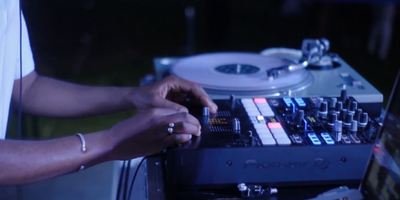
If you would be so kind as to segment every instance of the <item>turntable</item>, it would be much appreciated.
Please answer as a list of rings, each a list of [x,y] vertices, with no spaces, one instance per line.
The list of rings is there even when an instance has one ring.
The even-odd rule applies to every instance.
[[[184,79],[200,84],[210,96],[213,99],[229,99],[230,94],[240,98],[263,97],[271,98],[294,97],[336,97],[345,87],[348,95],[354,97],[357,101],[369,109],[372,117],[380,117],[383,99],[383,95],[366,80],[353,69],[341,58],[337,55],[329,52],[330,45],[328,40],[324,39],[304,39],[301,50],[284,48],[272,48],[266,49],[259,53],[241,52],[230,52],[208,53],[185,57],[177,58],[171,57],[159,58],[155,58],[154,62],[157,80],[171,74]]]

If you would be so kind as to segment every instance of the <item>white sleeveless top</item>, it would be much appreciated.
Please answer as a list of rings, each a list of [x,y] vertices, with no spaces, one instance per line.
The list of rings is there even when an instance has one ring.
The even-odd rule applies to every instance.
[[[7,127],[11,97],[14,80],[20,79],[20,39],[22,40],[22,76],[26,76],[34,70],[34,63],[25,21],[22,15],[22,37],[20,38],[20,29],[19,0],[0,0],[0,139],[4,139]]]

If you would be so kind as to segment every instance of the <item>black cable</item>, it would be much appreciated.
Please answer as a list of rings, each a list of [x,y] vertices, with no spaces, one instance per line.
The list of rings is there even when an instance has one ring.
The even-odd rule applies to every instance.
[[[126,199],[127,197],[127,192],[129,180],[130,171],[131,165],[130,167],[131,163],[131,161],[130,159],[127,163],[127,168],[125,177],[123,195],[123,199]]]
[[[20,81],[19,90],[19,94],[18,113],[18,129],[17,131],[18,139],[21,139],[22,137],[22,129],[21,125],[22,121],[22,63],[23,65],[22,60],[22,9],[21,4],[22,0],[19,0],[19,45],[20,49],[19,56],[19,61],[20,67],[19,65],[20,71],[19,69],[20,75],[19,73],[20,78],[19,83]]]
[[[122,166],[119,178],[119,182],[118,184],[117,193],[116,200],[120,200],[121,189],[122,187],[123,182],[123,178],[125,171],[125,169],[126,161],[124,161]]]
[[[19,89],[19,94],[18,113],[18,122],[17,135],[18,139],[21,139],[22,137],[22,133],[21,135],[22,129],[21,125],[22,121],[22,9],[21,5],[22,1],[20,0],[19,1],[19,7],[18,5],[19,11],[19,45],[20,49],[19,56],[19,65],[20,63],[19,70],[19,75],[20,81],[19,79],[20,84]],[[17,200],[22,200],[23,198],[23,191],[22,186],[16,186]]]
[[[134,182],[136,178],[136,177],[141,165],[142,165],[143,161],[147,159],[147,157],[143,157],[137,167],[135,171],[134,175],[132,179],[131,184],[129,189],[128,198],[124,200],[130,200],[133,188]]]

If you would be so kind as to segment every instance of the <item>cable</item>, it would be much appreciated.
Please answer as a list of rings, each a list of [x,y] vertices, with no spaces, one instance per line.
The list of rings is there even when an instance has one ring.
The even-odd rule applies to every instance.
[[[121,188],[122,188],[123,178],[125,171],[126,166],[124,165],[126,165],[126,161],[123,161],[123,163],[120,174],[118,186],[116,200],[120,200]]]
[[[22,9],[21,4],[22,0],[19,0],[19,6],[18,4],[19,12],[19,45],[20,49],[19,56],[19,70],[19,79],[20,77],[19,83],[20,81],[19,90],[19,94],[18,113],[18,122],[17,135],[18,139],[21,139],[22,137],[22,133],[21,135],[22,129],[21,125],[22,121]],[[16,185],[17,200],[23,200],[23,190],[22,186]]]
[[[22,121],[22,64],[23,66],[22,59],[22,8],[21,6],[22,0],[19,0],[19,45],[20,49],[19,56],[19,69],[20,67],[19,74],[20,78],[19,83],[20,81],[19,90],[19,94],[18,113],[18,129],[17,131],[18,139],[21,139],[22,137],[22,129],[21,125]]]
[[[124,184],[124,188],[123,199],[126,199],[127,197],[127,193],[129,178],[130,171],[131,165],[131,161],[130,159],[127,163],[127,168],[125,178]]]
[[[133,188],[134,182],[136,178],[136,177],[141,165],[142,165],[143,161],[147,159],[147,157],[143,157],[137,167],[135,171],[134,175],[132,179],[131,184],[129,189],[128,198],[124,200],[130,200]]]

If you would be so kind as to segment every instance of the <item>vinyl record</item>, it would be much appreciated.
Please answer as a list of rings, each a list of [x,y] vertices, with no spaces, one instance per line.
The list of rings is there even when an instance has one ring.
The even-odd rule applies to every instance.
[[[203,86],[206,91],[212,94],[254,95],[275,95],[280,92],[289,90],[294,91],[303,89],[312,83],[313,79],[312,75],[305,69],[299,70],[272,80],[268,79],[266,71],[269,69],[290,64],[291,62],[287,60],[271,57],[262,56],[255,53],[235,53],[216,53],[202,54],[188,57],[181,59],[170,67],[170,74],[194,82]]]

